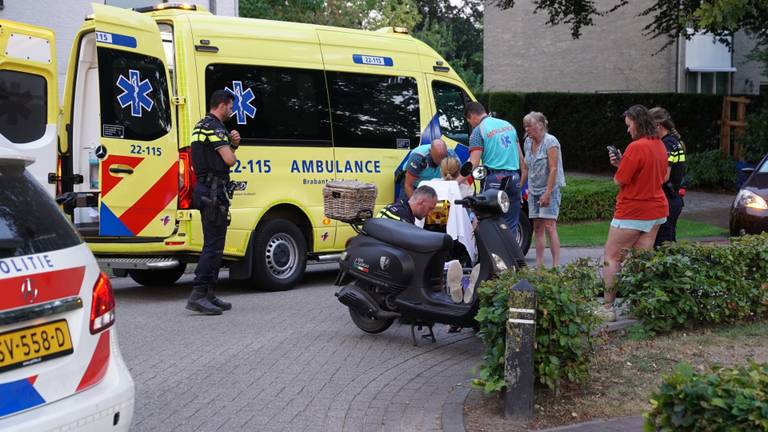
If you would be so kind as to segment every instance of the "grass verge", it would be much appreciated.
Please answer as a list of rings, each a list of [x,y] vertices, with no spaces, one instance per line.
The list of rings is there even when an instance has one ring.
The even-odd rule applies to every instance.
[[[607,237],[610,221],[599,221],[597,222],[563,224],[558,224],[558,233],[561,243],[561,247],[580,247],[603,246]],[[728,233],[726,229],[700,222],[684,219],[679,219],[677,227],[677,239],[685,239],[727,236]]]

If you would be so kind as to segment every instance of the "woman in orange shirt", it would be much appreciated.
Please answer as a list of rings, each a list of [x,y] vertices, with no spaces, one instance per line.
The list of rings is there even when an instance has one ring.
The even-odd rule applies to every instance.
[[[668,206],[662,187],[668,178],[669,171],[665,146],[657,136],[655,123],[647,109],[640,104],[631,107],[623,114],[629,135],[633,138],[622,157],[620,150],[614,154],[609,151],[610,163],[618,168],[613,180],[620,188],[616,201],[616,206],[605,246],[603,277],[605,288],[603,307],[598,311],[601,317],[610,320],[615,320],[614,302],[617,294],[614,289],[615,277],[619,270],[626,251],[633,248],[642,249],[652,249],[660,225],[665,222],[668,212]]]

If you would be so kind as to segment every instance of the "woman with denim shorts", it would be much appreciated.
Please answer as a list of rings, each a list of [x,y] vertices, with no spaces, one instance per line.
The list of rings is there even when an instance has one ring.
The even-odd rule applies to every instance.
[[[616,201],[616,206],[605,246],[603,277],[605,288],[603,307],[598,311],[602,319],[615,320],[614,304],[616,293],[614,288],[615,278],[627,249],[652,249],[660,225],[665,222],[668,215],[668,205],[662,186],[669,177],[666,148],[657,135],[655,123],[648,110],[642,105],[631,106],[623,115],[628,132],[633,139],[623,155],[617,150],[615,154],[609,151],[610,163],[618,168],[613,180],[620,188]]]
[[[524,128],[527,136],[524,142],[525,163],[528,167],[528,199],[529,217],[533,222],[536,253],[536,267],[543,267],[544,250],[546,245],[545,235],[549,237],[549,241],[553,267],[559,266],[560,244],[556,224],[559,213],[560,201],[560,188],[565,186],[565,179],[563,170],[560,143],[554,136],[548,133],[548,123],[546,118],[541,112],[531,112],[523,118]]]

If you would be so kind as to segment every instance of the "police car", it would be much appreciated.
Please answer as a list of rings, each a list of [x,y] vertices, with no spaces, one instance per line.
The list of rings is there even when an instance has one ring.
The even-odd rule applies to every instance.
[[[92,254],[47,193],[25,168],[33,159],[0,146],[0,430],[5,432],[63,430],[92,431],[125,431],[129,429],[134,409],[134,384],[119,351],[114,328],[115,301],[109,279],[100,270]]]

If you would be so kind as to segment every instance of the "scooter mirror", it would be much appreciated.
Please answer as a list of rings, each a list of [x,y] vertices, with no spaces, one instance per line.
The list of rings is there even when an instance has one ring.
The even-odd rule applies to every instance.
[[[484,166],[480,165],[482,166],[478,166],[472,171],[472,175],[475,180],[482,180],[486,178],[488,174],[488,169]]]
[[[468,176],[472,173],[473,167],[472,162],[468,161],[462,165],[460,169],[460,173],[463,177],[467,177]]]

